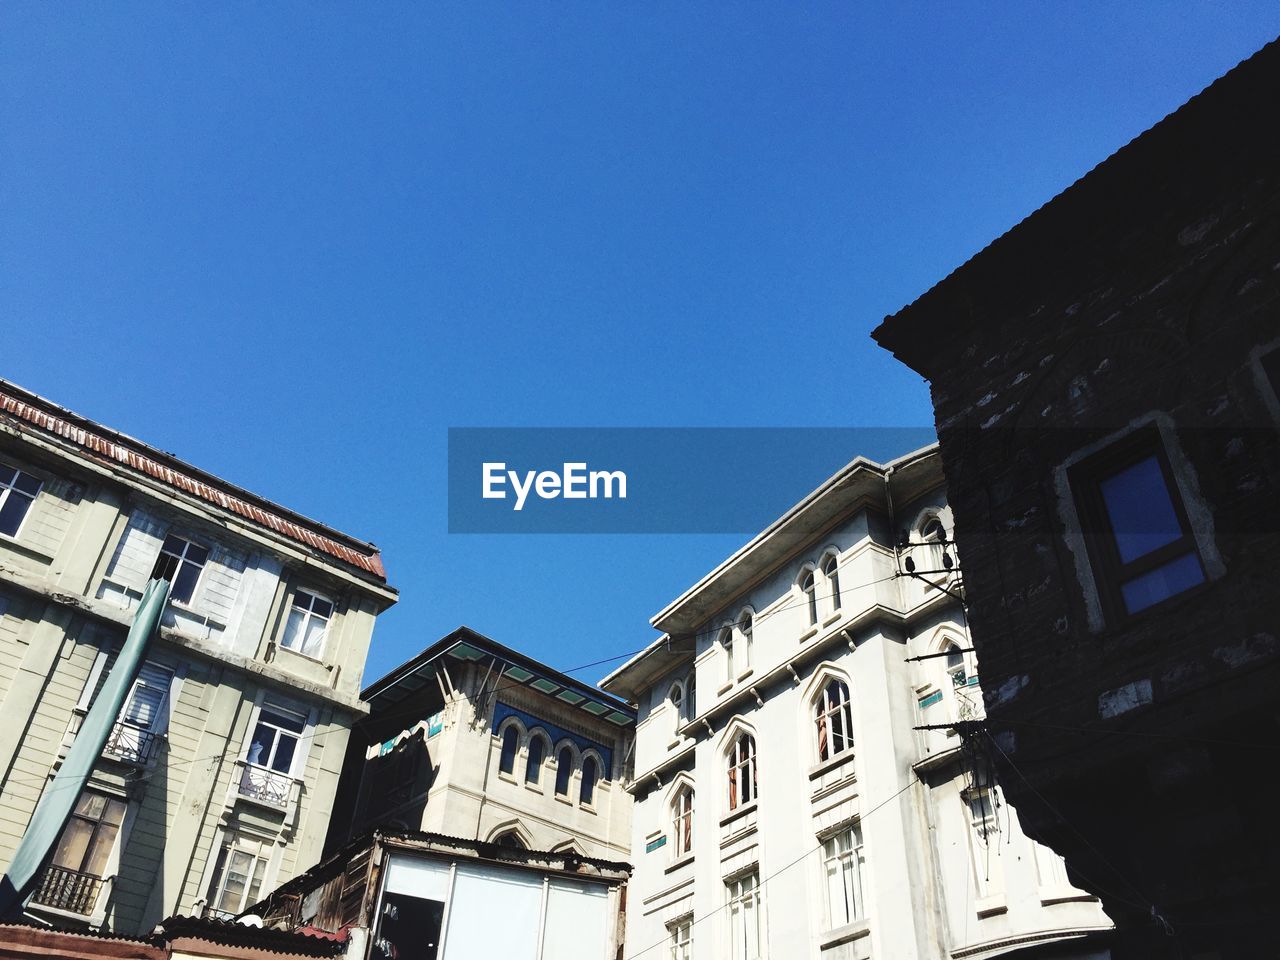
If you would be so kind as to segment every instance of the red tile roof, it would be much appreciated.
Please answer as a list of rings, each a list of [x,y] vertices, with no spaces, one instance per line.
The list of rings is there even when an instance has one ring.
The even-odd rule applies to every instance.
[[[0,417],[14,422],[19,428],[33,427],[71,442],[95,460],[141,474],[343,562],[385,582],[386,575],[379,551],[373,544],[364,543],[279,506],[149,446],[64,409],[9,382],[0,379]]]

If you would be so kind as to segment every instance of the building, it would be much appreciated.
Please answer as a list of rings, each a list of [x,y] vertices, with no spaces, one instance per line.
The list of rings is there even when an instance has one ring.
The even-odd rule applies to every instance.
[[[629,866],[570,853],[549,853],[420,832],[378,832],[349,844],[254,907],[267,928],[340,937],[347,944],[344,955],[353,960],[468,960],[492,957],[508,960],[611,960],[620,954],[623,940],[622,911]]]
[[[422,831],[524,848],[623,861],[630,853],[631,795],[625,790],[636,714],[627,704],[464,627],[460,627],[362,692],[370,710],[352,738],[329,842],[330,849],[376,827]]]
[[[981,714],[981,685],[965,628],[938,452],[932,446],[884,465],[857,458],[652,618],[663,636],[601,683],[637,705],[633,877],[628,898],[627,955],[734,960],[1030,956],[1105,957],[1108,920],[1093,897],[1068,884],[1059,859],[1027,839],[992,778],[948,725]]]
[[[1216,958],[1270,956],[1279,842],[1266,781],[1276,738],[1275,691],[1280,680],[1278,519],[1280,512],[1280,130],[1258,112],[1280,94],[1280,44],[1273,42],[1090,172],[878,328],[875,339],[929,380],[965,574],[974,641],[983,663],[987,721],[973,733],[1003,769],[1002,784],[1028,831],[1064,855],[1076,883],[1098,894],[1125,935],[1117,955]]]
[[[396,601],[376,549],[0,380],[0,712],[0,866],[7,864],[107,674],[145,584],[154,575],[174,584],[162,627],[26,910],[55,925],[100,929],[124,935],[148,934],[161,918],[178,913],[232,913],[319,859],[351,723],[366,712],[359,699],[361,675],[376,616]]]

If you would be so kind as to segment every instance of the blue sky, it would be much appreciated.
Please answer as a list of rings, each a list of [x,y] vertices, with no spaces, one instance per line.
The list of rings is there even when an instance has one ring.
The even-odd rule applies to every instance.
[[[918,426],[932,422],[925,384],[867,339],[871,327],[1280,31],[1275,3],[745,4],[3,4],[0,26],[0,373],[33,390],[380,546],[402,602],[379,622],[366,676],[371,680],[462,622],[564,668],[637,649],[654,637],[647,618],[741,543],[736,535],[447,535],[445,435],[450,426]],[[776,491],[779,512],[859,451],[835,450]]]

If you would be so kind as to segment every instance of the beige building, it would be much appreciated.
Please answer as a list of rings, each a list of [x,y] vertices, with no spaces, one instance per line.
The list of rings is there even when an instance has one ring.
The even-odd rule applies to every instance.
[[[519,848],[621,861],[629,858],[632,798],[626,790],[635,714],[627,704],[463,626],[364,690],[371,714],[356,727],[334,816],[329,849],[374,827],[426,832]]]
[[[174,584],[159,638],[152,646],[91,777],[27,907],[29,915],[56,923],[139,935],[172,914],[232,914],[319,860],[351,724],[366,711],[359,698],[362,671],[376,616],[396,601],[376,548],[321,525],[0,380],[0,716],[0,866],[6,865],[111,666],[147,579],[160,575]]]
[[[930,447],[883,465],[859,457],[653,617],[664,636],[601,683],[637,705],[632,878],[628,895],[626,957],[738,960],[905,960],[1010,957],[1104,960],[1110,922],[1095,899],[1071,884],[1059,858],[1024,835],[988,766],[951,725],[983,716],[983,693],[959,598],[963,596],[937,449]]]

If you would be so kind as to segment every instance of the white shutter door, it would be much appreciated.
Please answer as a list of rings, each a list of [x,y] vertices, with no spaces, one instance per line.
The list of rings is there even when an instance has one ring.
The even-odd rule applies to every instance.
[[[603,884],[581,882],[558,878],[551,880],[550,884],[543,938],[543,960],[607,960],[610,900],[607,887]]]
[[[123,720],[142,728],[150,729],[156,726],[158,717],[167,697],[173,676],[172,672],[165,668],[148,662],[144,663],[136,680],[123,714]]]
[[[445,940],[445,960],[487,960],[492,957],[504,960],[536,960],[542,896],[542,878],[539,874],[494,867],[459,864],[457,871]]]
[[[117,583],[139,592],[144,589],[159,553],[168,524],[140,509],[135,509],[131,515],[128,525],[116,549],[107,577]]]

